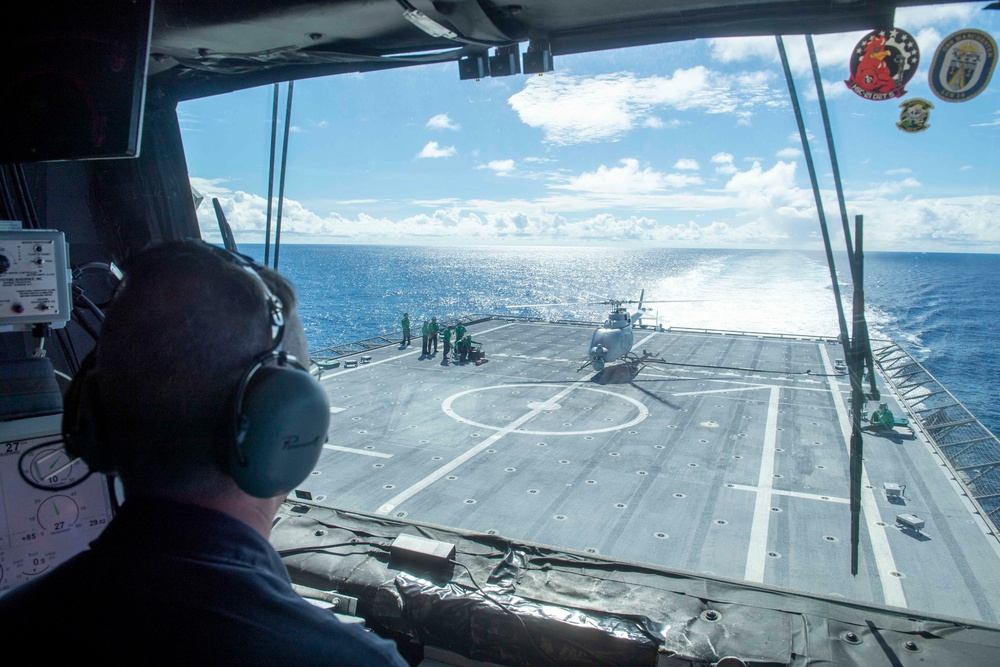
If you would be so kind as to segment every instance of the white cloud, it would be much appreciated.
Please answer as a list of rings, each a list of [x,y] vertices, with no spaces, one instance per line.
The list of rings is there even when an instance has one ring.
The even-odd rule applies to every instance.
[[[504,160],[494,160],[484,165],[480,165],[475,168],[480,169],[489,169],[495,172],[500,176],[505,176],[510,174],[515,168],[515,161],[512,159],[508,159]]]
[[[627,71],[585,78],[561,73],[546,77],[528,79],[524,89],[509,98],[508,102],[526,124],[543,130],[547,142],[562,145],[597,141],[613,141],[639,126],[659,123],[654,114],[655,109],[695,110],[711,114],[730,114],[736,116],[738,125],[748,123],[753,111],[759,107],[784,105],[784,95],[770,84],[775,77],[769,72],[756,72],[734,75],[713,71],[703,66],[676,70],[672,76],[641,77]]]
[[[619,161],[619,166],[609,167],[602,165],[594,172],[586,172],[572,178],[565,184],[554,185],[554,189],[562,189],[582,192],[592,195],[647,193],[661,191],[670,187],[676,188],[702,183],[702,179],[696,176],[684,174],[666,174],[655,170],[650,167],[640,168],[638,160],[630,157]]]
[[[321,121],[320,120],[317,124],[318,127],[323,128],[329,126],[329,122],[325,120]]]
[[[302,133],[303,129],[299,126],[298,126],[293,125],[289,127],[289,131],[292,133]]]
[[[911,32],[918,29],[942,23],[949,23],[957,26],[967,24],[980,8],[973,3],[957,4],[900,8],[896,10],[895,19],[895,24],[899,27]]]
[[[700,167],[699,163],[695,159],[687,158],[680,158],[674,165],[674,169],[683,170],[692,170],[697,171]]]
[[[788,147],[778,150],[775,156],[781,159],[793,159],[804,156],[801,149],[794,147]]]
[[[903,178],[903,179],[873,184],[862,190],[846,190],[844,194],[853,199],[871,200],[883,198],[889,195],[894,195],[907,188],[918,188],[922,186],[922,183],[916,179],[911,177]]]
[[[224,178],[208,179],[197,177],[190,177],[189,181],[192,187],[198,191],[204,198],[204,199],[198,210],[205,209],[210,211],[214,211],[213,207],[210,200],[215,197],[222,198],[233,195],[232,190],[225,185],[231,179]]]
[[[461,129],[461,126],[456,122],[451,119],[447,113],[438,114],[430,118],[426,123],[426,127],[432,129],[457,131]]]
[[[290,242],[446,242],[450,239],[493,242],[568,243],[590,240],[657,243],[717,247],[745,245],[760,247],[818,247],[816,213],[810,189],[798,187],[795,163],[778,162],[768,169],[758,161],[745,171],[736,170],[732,154],[717,153],[711,163],[734,171],[722,189],[679,191],[676,187],[698,177],[693,174],[662,173],[633,159],[568,178],[548,195],[532,200],[461,200],[450,198],[405,202],[412,207],[427,207],[424,212],[393,217],[371,215],[363,212],[318,214],[299,202],[285,199],[282,236]],[[900,173],[896,179],[847,192],[849,213],[861,212],[880,222],[865,233],[869,249],[898,249],[899,238],[907,238],[907,249],[1000,251],[1000,227],[994,225],[992,212],[1000,208],[1000,195],[943,198],[919,197],[924,188],[918,180]],[[190,182],[209,196],[217,196],[239,242],[259,242],[264,234],[266,198],[228,189],[228,179],[194,178]],[[197,212],[205,237],[218,238],[216,218],[211,206],[202,206]],[[385,202],[369,200],[348,200],[339,204],[350,206]]]
[[[886,170],[885,175],[894,175],[909,174],[913,172],[911,168],[904,167],[902,168],[897,168]]]
[[[993,113],[996,117],[991,121],[983,123],[972,124],[971,127],[987,127],[1000,125],[1000,110]]]
[[[735,174],[738,170],[733,163],[734,157],[732,154],[725,152],[720,152],[713,155],[710,161],[715,164],[720,165],[716,167],[716,172],[722,174]]]
[[[438,142],[432,141],[427,143],[416,157],[419,158],[444,158],[454,156],[457,152],[455,148],[450,146],[446,147],[439,146]]]
[[[557,161],[552,158],[540,157],[536,157],[530,156],[523,159],[524,162],[533,163],[539,163],[537,164],[552,162]]]
[[[959,170],[962,171],[969,171],[974,169],[974,167],[970,165],[962,165]]]

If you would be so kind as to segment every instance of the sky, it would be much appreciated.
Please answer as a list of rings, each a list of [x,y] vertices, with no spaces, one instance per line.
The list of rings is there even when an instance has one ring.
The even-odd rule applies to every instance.
[[[702,40],[554,57],[554,73],[460,81],[456,63],[303,80],[295,82],[282,219],[282,243],[476,244],[575,245],[821,249],[819,217],[775,40],[769,36]],[[955,104],[938,99],[928,87],[928,69],[940,40],[959,29],[978,28],[998,38],[1000,14],[980,2],[898,9],[895,24],[917,38],[921,65],[900,99],[870,102],[847,88],[852,50],[867,31],[814,36],[849,218],[864,214],[867,250],[1000,253],[1000,75],[973,100]],[[267,86],[181,103],[178,111],[192,185],[207,197],[197,211],[205,239],[220,238],[210,198],[218,197],[238,243],[261,243],[264,239],[273,86]],[[803,36],[784,37],[822,193],[822,205],[837,248],[843,247],[841,219],[819,105]],[[899,131],[901,103],[916,97],[933,103],[926,132]],[[284,123],[286,85],[281,86],[279,123]]]

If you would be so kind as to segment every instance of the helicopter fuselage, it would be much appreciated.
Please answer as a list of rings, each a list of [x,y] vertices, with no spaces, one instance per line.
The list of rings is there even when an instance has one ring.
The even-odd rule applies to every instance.
[[[609,314],[608,318],[593,334],[588,354],[590,362],[597,371],[602,370],[606,364],[619,360],[630,353],[634,342],[633,325],[641,316],[641,311],[634,314],[617,310]]]

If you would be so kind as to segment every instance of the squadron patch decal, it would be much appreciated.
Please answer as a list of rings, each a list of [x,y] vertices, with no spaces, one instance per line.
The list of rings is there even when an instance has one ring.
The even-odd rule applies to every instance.
[[[919,98],[914,98],[899,104],[902,110],[900,114],[900,121],[896,125],[901,130],[910,133],[922,132],[930,127],[928,122],[930,110],[934,108],[933,104],[926,100]]]
[[[851,78],[844,82],[849,89],[866,100],[880,101],[897,98],[906,94],[905,86],[916,73],[919,62],[919,49],[915,39],[903,29],[874,30],[860,40],[853,51],[850,63]]]
[[[997,62],[997,44],[987,32],[971,29],[965,29],[951,34],[942,41],[935,54],[928,75],[930,88],[937,97],[948,102],[962,102],[974,98],[986,88],[990,81]]]

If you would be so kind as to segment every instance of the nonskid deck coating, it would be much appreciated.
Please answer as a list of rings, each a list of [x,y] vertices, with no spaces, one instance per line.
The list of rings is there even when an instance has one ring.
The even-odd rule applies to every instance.
[[[996,540],[987,535],[948,470],[921,433],[900,427],[892,438],[865,435],[865,483],[859,575],[850,576],[847,377],[836,376],[832,363],[841,349],[825,340],[727,334],[637,330],[635,348],[685,366],[646,364],[634,378],[617,365],[598,375],[589,367],[577,373],[592,332],[588,327],[493,320],[469,328],[475,340],[483,342],[489,361],[483,365],[443,363],[441,354],[421,359],[421,348],[391,346],[370,352],[372,362],[324,373],[322,380],[332,407],[329,444],[312,476],[300,487],[319,503],[489,533],[605,556],[966,618],[997,622],[1000,566]],[[896,527],[895,516],[914,513],[927,523],[921,534]],[[906,484],[906,500],[891,503],[882,492],[884,481]],[[906,412],[880,383],[880,389],[896,415]]]

